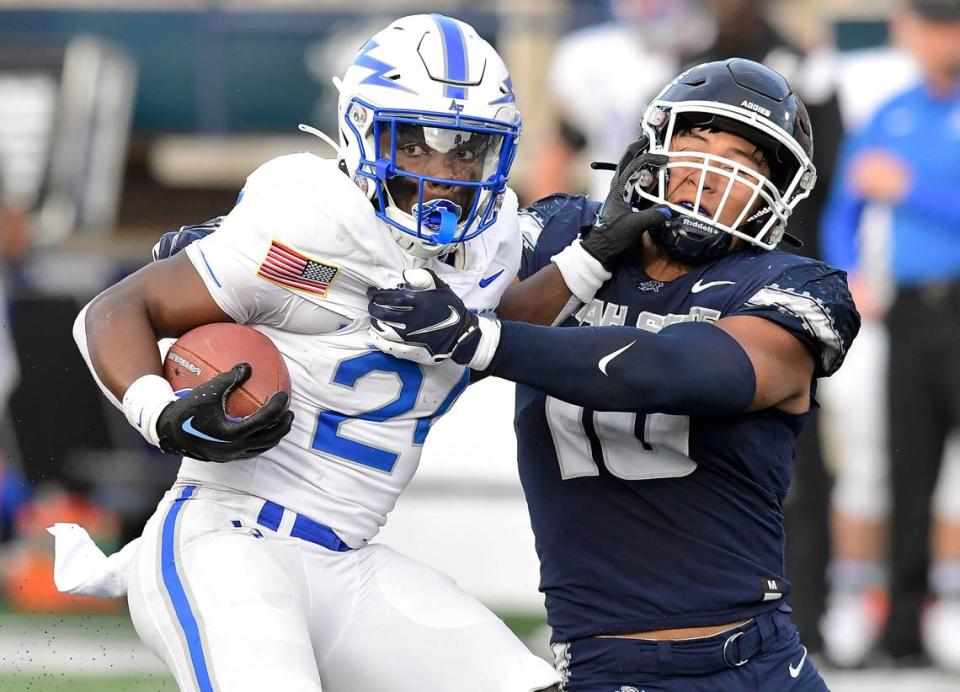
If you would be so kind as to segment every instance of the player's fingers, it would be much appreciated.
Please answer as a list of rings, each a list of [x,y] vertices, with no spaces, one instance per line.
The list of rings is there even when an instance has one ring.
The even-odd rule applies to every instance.
[[[389,318],[399,312],[408,312],[413,309],[413,306],[416,301],[416,297],[411,289],[387,289],[376,292],[372,297],[369,304],[370,314],[380,317]]]
[[[226,399],[231,393],[251,376],[252,372],[252,368],[247,362],[242,362],[234,365],[231,370],[219,375],[211,381],[217,381],[219,377],[223,379],[217,383],[222,388],[220,395],[225,411],[226,409]]]
[[[289,396],[284,392],[276,392],[263,405],[250,415],[238,420],[231,420],[226,427],[233,438],[248,437],[263,429],[273,426],[282,416],[287,406]]]
[[[277,422],[273,425],[258,431],[248,437],[246,441],[250,448],[262,449],[264,451],[276,445],[282,438],[288,434],[292,427],[295,418],[294,411],[287,411],[282,414]]]
[[[289,402],[289,395],[285,392],[276,392],[256,411],[245,419],[245,422],[250,421],[251,427],[260,428],[265,428],[274,425],[284,414],[287,410]]]
[[[212,396],[219,398],[225,402],[226,396],[250,376],[250,366],[245,363],[239,363],[230,370],[217,374],[208,381],[192,390],[187,396],[204,398]]]
[[[657,226],[671,219],[673,214],[670,209],[662,205],[658,205],[642,211],[636,212],[630,215],[630,220],[638,231],[648,230]]]
[[[234,365],[230,372],[233,376],[231,389],[239,385],[248,380],[252,373],[252,366],[245,362],[239,362]]]
[[[642,136],[634,141],[628,146],[623,155],[618,166],[619,172],[624,170],[648,147],[648,141],[646,136]]]
[[[440,356],[436,356],[423,346],[416,344],[409,344],[402,341],[395,341],[380,337],[379,335],[373,335],[376,347],[383,352],[404,360],[408,360],[427,365],[439,362],[449,357],[449,354],[444,354]]]
[[[406,284],[410,289],[421,291],[446,288],[447,285],[433,270],[426,268],[403,270],[403,277]]]
[[[644,170],[651,172],[666,165],[669,161],[668,157],[658,154],[646,153],[629,163],[620,179],[626,181],[640,174]],[[652,184],[654,177],[648,172],[647,176]],[[649,183],[642,186],[649,188]]]
[[[376,338],[382,338],[397,342],[404,341],[398,330],[404,330],[406,325],[400,323],[379,319],[371,316],[369,332]]]
[[[669,163],[669,157],[665,155],[652,153],[648,153],[641,158],[644,160],[644,165],[646,166],[658,168],[665,166]]]
[[[251,445],[267,444],[273,439],[273,444],[288,433],[291,428],[295,418],[294,412],[288,410],[281,415],[274,424],[263,428],[251,434],[247,439]]]

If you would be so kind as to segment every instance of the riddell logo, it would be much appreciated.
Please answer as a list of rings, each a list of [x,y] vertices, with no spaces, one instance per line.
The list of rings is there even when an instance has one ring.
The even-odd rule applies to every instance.
[[[761,114],[769,118],[771,114],[771,111],[755,103],[745,100],[740,103],[740,106]]]
[[[167,358],[173,361],[197,377],[201,374],[202,370],[197,366],[176,353],[168,353]]]

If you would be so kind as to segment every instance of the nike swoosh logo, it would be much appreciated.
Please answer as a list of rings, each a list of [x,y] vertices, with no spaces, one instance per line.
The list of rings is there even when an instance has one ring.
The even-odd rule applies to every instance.
[[[413,331],[408,333],[409,336],[437,331],[456,324],[460,321],[460,315],[454,307],[449,306],[450,314],[446,319],[441,322],[428,327]]]
[[[712,287],[723,285],[732,285],[737,282],[731,281],[714,281],[703,283],[699,280],[691,287],[691,292],[695,294]]]
[[[605,375],[608,375],[607,371],[607,367],[611,361],[635,344],[635,341],[632,342],[600,359],[598,363],[599,370]]]
[[[183,422],[181,427],[186,432],[198,438],[213,442],[226,444],[228,441],[215,438],[208,435],[196,429],[192,423],[194,417],[192,416]]]
[[[500,271],[486,278],[481,278],[479,282],[479,287],[484,288],[497,279],[505,270],[501,269]]]
[[[799,662],[795,667],[792,665],[788,666],[789,673],[792,678],[797,678],[803,665],[804,665],[807,654],[807,650],[805,646],[803,648],[803,655]]]

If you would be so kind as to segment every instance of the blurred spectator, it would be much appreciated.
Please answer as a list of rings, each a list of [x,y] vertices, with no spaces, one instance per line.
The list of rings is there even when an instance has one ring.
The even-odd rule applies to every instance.
[[[6,447],[9,428],[7,419],[7,403],[9,395],[16,384],[18,376],[18,362],[13,346],[2,282],[0,282],[0,543],[6,542],[12,537],[16,514],[29,498],[29,487],[17,464],[9,458]]]
[[[8,541],[13,534],[14,519],[17,512],[29,498],[29,488],[17,464],[8,457],[8,451],[5,447],[12,442],[8,417],[8,400],[19,379],[19,362],[14,346],[5,288],[6,266],[22,257],[27,241],[26,223],[23,214],[5,203],[2,188],[0,188],[0,543]]]
[[[892,209],[891,270],[897,293],[886,316],[890,342],[888,373],[889,440],[892,505],[890,532],[890,616],[886,627],[885,647],[898,660],[920,655],[923,645],[938,664],[960,670],[960,521],[936,509],[931,530],[931,501],[948,435],[960,422],[960,371],[954,355],[960,347],[960,141],[960,0],[912,0],[910,8],[894,17],[891,26],[895,39],[916,58],[923,83],[886,103],[861,131],[847,141],[824,222],[824,244],[827,262],[851,271],[851,287],[863,317],[878,316],[884,307],[877,292],[866,281],[855,235],[866,203],[881,203]],[[831,576],[854,584],[866,582],[867,558],[847,564],[847,574]],[[928,594],[927,579],[934,600],[924,614],[921,636],[921,611]]]
[[[530,199],[538,199],[558,191],[576,191],[581,181],[575,177],[582,153],[588,161],[618,161],[626,144],[637,137],[641,118],[648,102],[660,88],[676,75],[683,56],[702,50],[711,39],[714,29],[701,0],[613,0],[611,7],[614,21],[573,32],[558,42],[549,69],[549,88],[558,111],[554,132],[541,151],[527,190]],[[604,199],[611,179],[611,172],[594,171],[589,179],[588,192],[595,199]]]
[[[830,588],[826,612],[820,623],[826,657],[837,667],[855,667],[867,663],[881,634],[888,610],[884,564],[886,523],[889,512],[889,498],[886,408],[886,379],[888,340],[885,326],[879,318],[864,316],[860,332],[839,376],[822,382],[819,392],[824,450],[828,465],[836,474],[830,498],[832,558],[827,573]],[[903,49],[887,46],[856,50],[844,55],[838,70],[838,95],[845,126],[849,132],[858,129],[888,100],[919,83],[919,75],[914,61]],[[889,259],[890,211],[885,205],[870,202],[858,219],[858,273],[884,304],[889,300]],[[948,487],[940,482],[941,492]]]

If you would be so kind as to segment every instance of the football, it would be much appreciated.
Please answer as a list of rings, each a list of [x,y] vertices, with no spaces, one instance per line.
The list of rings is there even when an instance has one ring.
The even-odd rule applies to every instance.
[[[226,403],[226,413],[233,418],[242,418],[254,412],[276,392],[283,391],[290,395],[291,387],[289,373],[280,352],[269,338],[251,327],[230,323],[214,323],[192,329],[175,341],[164,358],[164,375],[175,391],[193,389],[220,373],[228,371],[237,363],[244,362],[250,364],[252,371],[250,378],[228,396]]]

